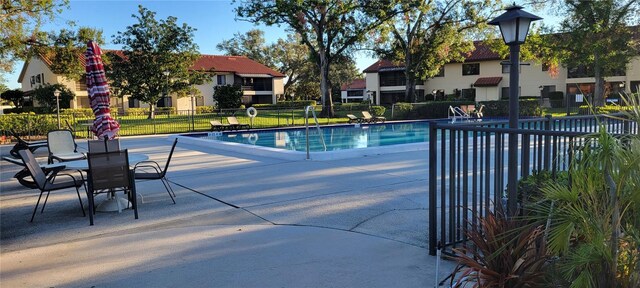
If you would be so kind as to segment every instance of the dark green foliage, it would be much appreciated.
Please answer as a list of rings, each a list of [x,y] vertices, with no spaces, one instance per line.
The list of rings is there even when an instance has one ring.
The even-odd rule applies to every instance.
[[[373,115],[374,116],[383,116],[386,110],[387,109],[383,106],[371,106],[371,110],[370,111]]]
[[[518,190],[520,201],[522,196],[526,197],[527,201],[534,201],[541,198],[543,195],[542,188],[552,183],[557,183],[558,185],[567,186],[568,188],[568,172],[565,171],[557,172],[555,176],[549,171],[534,171],[533,174],[519,180],[518,185]]]
[[[393,108],[393,115],[394,119],[409,119],[410,113],[411,113],[413,109],[413,105],[409,103],[405,103],[399,102],[395,104]]]
[[[457,107],[463,105],[473,105],[476,103],[472,101],[431,101],[429,102],[425,102],[418,105],[414,105],[406,103],[402,103],[399,107],[400,111],[398,111],[398,104],[394,109],[394,119],[438,119],[447,118],[449,109],[450,106]]]
[[[4,114],[9,114],[11,113],[15,114],[28,113],[41,114],[45,114],[50,113],[50,108],[48,107],[35,107],[27,106],[29,107],[11,108],[4,109]]]
[[[24,100],[24,92],[19,89],[15,89],[13,90],[7,90],[0,94],[0,98],[4,100],[9,101],[17,108],[22,107]]]
[[[155,113],[165,115],[172,115],[176,114],[176,107],[156,107],[155,112]]]
[[[335,112],[336,111],[349,111],[347,112],[359,111],[368,110],[370,105],[370,104],[365,102],[362,102],[358,103],[338,103],[334,105]]]
[[[217,104],[217,109],[232,109],[239,108],[242,104],[242,98],[243,94],[240,85],[221,85],[214,88],[214,92],[213,99]]]
[[[54,95],[54,91],[58,90],[60,93],[59,100],[60,108],[70,108],[70,101],[75,97],[75,93],[69,89],[65,85],[59,84],[44,84],[46,85],[37,88],[33,90],[33,97],[39,104],[41,106],[49,108],[49,111],[55,111],[56,107],[57,107],[56,98]]]
[[[303,108],[309,106],[316,106],[316,101],[314,100],[298,100],[294,101],[284,101],[278,102],[275,104],[253,104],[251,107],[257,108],[270,109],[295,108]]]
[[[12,130],[22,135],[47,135],[47,132],[54,129],[57,129],[57,120],[55,115],[37,115],[33,113],[22,113],[20,114],[7,114],[0,117],[0,131],[10,131]],[[61,116],[62,121],[64,121],[66,117]]]
[[[536,227],[529,225],[526,221],[520,220],[514,217],[510,218],[498,212],[497,214],[490,213],[486,217],[478,219],[479,226],[470,229],[467,233],[468,237],[474,248],[453,248],[456,254],[454,258],[458,263],[456,270],[457,278],[454,287],[548,287],[545,278],[547,255],[543,227]]]
[[[479,102],[479,105],[485,105],[483,113],[485,117],[504,117],[509,116],[509,100],[497,100],[495,101],[487,101]],[[542,116],[542,111],[538,100],[519,100],[519,116]]]
[[[196,114],[213,113],[215,109],[215,106],[197,106],[196,109]]]
[[[72,115],[75,117],[85,117],[90,118],[95,116],[92,109],[90,108],[76,108],[72,109],[61,109],[61,115]]]
[[[549,92],[548,95],[550,100],[563,100],[564,98],[564,93],[561,91],[552,91],[554,92]]]

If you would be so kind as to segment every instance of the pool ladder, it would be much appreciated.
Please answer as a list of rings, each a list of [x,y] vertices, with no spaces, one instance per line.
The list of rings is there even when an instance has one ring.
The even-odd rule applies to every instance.
[[[321,142],[323,146],[324,151],[326,151],[326,145],[324,139],[323,134],[320,128],[318,120],[313,106],[307,106],[305,109],[305,120],[306,142],[306,159],[309,160],[310,158],[309,134],[309,111],[311,111],[313,116],[318,133],[320,136]]]

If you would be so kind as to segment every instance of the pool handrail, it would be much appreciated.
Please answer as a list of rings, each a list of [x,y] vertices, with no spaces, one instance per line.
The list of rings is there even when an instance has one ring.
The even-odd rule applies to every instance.
[[[305,121],[306,143],[306,159],[309,160],[310,158],[309,137],[309,111],[311,111],[314,119],[315,121],[316,127],[320,136],[324,151],[326,151],[327,150],[322,131],[321,131],[317,117],[313,106],[307,106],[305,109]]]

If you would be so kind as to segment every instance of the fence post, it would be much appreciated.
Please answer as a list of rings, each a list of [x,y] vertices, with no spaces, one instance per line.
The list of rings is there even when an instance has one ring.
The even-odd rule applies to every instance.
[[[280,108],[276,107],[277,121],[277,127],[280,127]]]
[[[547,135],[544,136],[543,149],[544,153],[543,160],[544,169],[546,170],[550,170],[551,166],[551,136]],[[553,120],[552,115],[547,115],[545,116],[546,120],[544,123],[544,130],[547,131],[551,131],[551,124]]]
[[[435,257],[437,250],[436,244],[437,240],[437,207],[436,203],[437,199],[436,195],[437,191],[436,181],[437,173],[437,121],[430,121],[429,124],[430,131],[429,138],[429,206],[429,224],[429,254]],[[445,207],[441,207],[441,209],[445,209]]]

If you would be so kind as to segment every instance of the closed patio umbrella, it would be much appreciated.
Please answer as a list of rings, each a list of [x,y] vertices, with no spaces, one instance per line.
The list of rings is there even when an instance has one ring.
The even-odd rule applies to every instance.
[[[89,41],[87,51],[85,54],[86,79],[87,89],[91,107],[95,116],[91,130],[99,139],[104,138],[113,139],[117,134],[120,128],[119,123],[110,116],[110,93],[101,56],[102,52],[98,45],[94,41]]]

